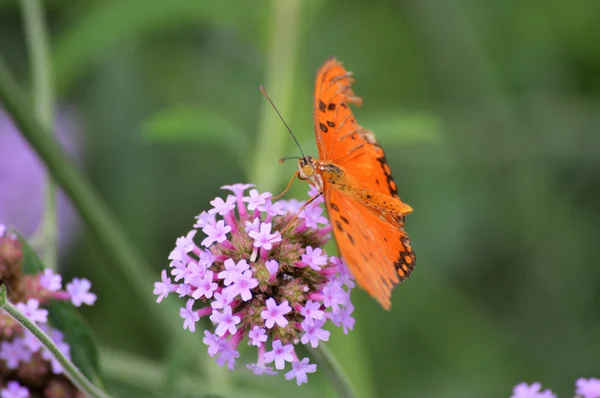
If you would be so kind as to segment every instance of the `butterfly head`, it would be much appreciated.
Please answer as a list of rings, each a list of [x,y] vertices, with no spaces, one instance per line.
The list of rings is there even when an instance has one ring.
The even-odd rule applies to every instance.
[[[317,161],[310,156],[305,156],[298,159],[298,175],[300,179],[305,180],[309,180],[322,192],[322,181],[321,177],[317,172],[318,166]]]

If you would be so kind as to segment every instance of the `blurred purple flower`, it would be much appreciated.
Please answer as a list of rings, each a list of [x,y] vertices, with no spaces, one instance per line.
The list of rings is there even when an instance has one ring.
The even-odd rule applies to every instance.
[[[600,398],[600,379],[596,378],[584,379],[586,378],[581,378],[576,381],[576,393],[580,395],[583,398]]]
[[[8,226],[12,226],[26,237],[31,237],[37,229],[43,217],[46,190],[47,174],[44,166],[38,157],[16,128],[6,113],[0,109],[0,182],[0,220]],[[77,131],[76,125],[70,111],[66,110],[57,114],[56,125],[56,136],[63,149],[69,154],[73,156],[79,152],[80,146],[76,141]],[[75,213],[62,192],[59,192],[58,200],[59,245],[64,248],[74,235],[78,221]]]

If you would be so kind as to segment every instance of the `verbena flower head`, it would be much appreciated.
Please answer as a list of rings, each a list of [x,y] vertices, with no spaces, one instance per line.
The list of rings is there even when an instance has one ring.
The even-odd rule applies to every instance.
[[[586,378],[581,378],[576,381],[576,394],[578,394],[578,397],[585,398],[600,398],[600,379],[596,378],[584,379]]]
[[[232,193],[225,198],[216,198],[210,203],[213,207],[197,216],[193,231],[177,239],[175,248],[170,254],[170,277],[165,269],[154,289],[158,303],[172,292],[188,300],[180,311],[184,328],[194,332],[200,317],[207,317],[215,327],[214,332],[204,330],[204,340],[210,356],[215,356],[218,364],[234,369],[240,343],[246,340],[248,345],[257,347],[257,362],[245,365],[256,374],[274,374],[286,369],[285,379],[295,379],[298,385],[307,382],[307,374],[316,372],[316,365],[310,364],[308,358],[299,359],[294,348],[299,344],[309,344],[313,347],[329,339],[330,332],[323,328],[330,324],[343,327],[345,333],[354,326],[350,291],[355,285],[343,260],[326,254],[323,247],[330,238],[331,227],[325,217],[321,216],[323,198],[318,198],[300,212],[301,203],[297,201],[271,201],[271,193],[258,193],[250,183],[222,187]]]
[[[47,268],[42,273],[31,275],[22,273],[23,250],[21,242],[0,223],[0,283],[6,285],[8,298],[16,308],[46,332],[66,357],[70,357],[70,346],[65,342],[63,332],[48,325],[48,311],[43,306],[51,299],[56,300],[70,301],[77,306],[83,304],[92,305],[97,297],[89,291],[91,285],[88,280],[76,278],[62,289],[62,277]],[[17,397],[40,396],[50,397],[77,396],[78,392],[73,384],[64,377],[62,367],[34,336],[25,330],[7,313],[0,311],[0,397]]]

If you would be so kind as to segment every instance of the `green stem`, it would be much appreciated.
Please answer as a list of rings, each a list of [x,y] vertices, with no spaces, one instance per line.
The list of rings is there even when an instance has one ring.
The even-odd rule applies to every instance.
[[[41,124],[48,132],[52,132],[54,124],[53,116],[54,112],[53,105],[53,87],[51,77],[52,73],[49,53],[48,36],[43,11],[43,5],[41,0],[21,0],[21,5],[31,65],[33,98],[37,117]],[[57,221],[56,190],[55,185],[51,178],[48,178],[46,192],[44,217],[42,221],[41,232],[43,239],[43,248],[42,257],[46,266],[56,270],[57,254]]]
[[[84,176],[80,174],[58,145],[32,115],[27,107],[24,94],[0,59],[0,101],[18,129],[45,163],[51,175],[69,197],[89,229],[93,233],[104,252],[112,256],[114,261],[107,261],[106,265],[117,275],[124,275],[128,285],[146,307],[144,310],[154,319],[156,324],[168,328],[169,333],[190,342],[190,349],[197,350],[198,354],[202,351],[193,334],[184,331],[178,318],[179,306],[175,298],[165,300],[160,308],[155,302],[152,293],[153,279],[148,276],[143,261],[112,214]]]
[[[276,104],[283,117],[290,115],[292,107],[293,96],[294,66],[296,62],[298,29],[299,25],[299,10],[301,3],[297,0],[272,0],[272,15],[269,19],[272,23],[270,34],[271,41],[267,50],[269,57],[267,61],[266,76],[268,76],[265,86],[270,96]],[[262,105],[256,146],[252,169],[249,179],[260,191],[271,191],[276,188],[279,181],[280,168],[277,163],[277,159],[283,156],[286,145],[291,140],[283,125],[269,103],[265,100]]]
[[[320,344],[315,348],[311,348],[310,351],[314,356],[319,365],[322,367],[338,396],[344,398],[354,398],[358,397],[348,378],[335,357],[324,344]]]
[[[67,359],[56,345],[45,332],[41,330],[38,326],[21,313],[18,309],[7,300],[6,293],[6,285],[0,285],[0,307],[4,310],[13,318],[26,329],[32,333],[51,353],[58,361],[62,367],[66,376],[70,379],[77,388],[81,392],[92,398],[108,398],[109,396],[87,379],[75,365]]]

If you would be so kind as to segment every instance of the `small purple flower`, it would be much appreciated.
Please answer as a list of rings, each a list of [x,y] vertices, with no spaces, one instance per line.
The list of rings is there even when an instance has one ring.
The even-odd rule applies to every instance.
[[[176,289],[175,285],[172,284],[168,276],[166,270],[161,271],[161,282],[155,282],[154,287],[155,287],[153,293],[158,296],[156,302],[159,303],[166,297],[168,296],[168,294]]]
[[[193,239],[197,232],[196,230],[191,230],[185,237],[181,237],[176,240],[176,248],[180,250],[181,252],[186,254],[190,252],[194,249],[194,244]]]
[[[269,329],[273,328],[275,323],[281,327],[287,326],[288,322],[284,315],[292,311],[287,300],[284,301],[278,306],[273,298],[266,299],[266,310],[261,311],[261,316],[265,321],[265,326]]]
[[[276,369],[283,370],[285,366],[285,362],[292,362],[294,359],[294,349],[292,344],[282,345],[281,340],[274,340],[272,347],[272,351],[265,352],[265,363],[270,363],[274,361]]]
[[[279,372],[273,370],[273,368],[268,366],[256,364],[252,363],[254,364],[248,364],[246,365],[248,369],[252,370],[252,372],[256,375],[275,375]]]
[[[250,340],[249,344],[259,347],[264,343],[267,341],[268,337],[266,333],[265,329],[261,328],[258,326],[254,326],[250,331],[248,336]]]
[[[15,306],[19,311],[33,322],[37,324],[38,323],[46,323],[48,319],[48,310],[39,307],[39,302],[37,299],[29,298],[26,304],[22,303],[17,303]]]
[[[61,275],[54,273],[53,269],[46,268],[40,277],[40,282],[41,286],[47,290],[55,292],[62,288],[62,279]]]
[[[224,279],[223,284],[227,286],[231,285],[243,272],[249,269],[249,266],[246,260],[240,260],[237,264],[231,259],[227,259],[224,263],[224,271],[219,272],[217,276],[220,279]]]
[[[15,338],[12,342],[4,341],[0,343],[0,359],[5,361],[7,369],[16,369],[21,361],[24,362],[29,362],[32,357],[32,352],[26,347],[21,339]]]
[[[207,225],[201,230],[208,236],[200,243],[204,246],[207,247],[211,246],[214,242],[222,243],[227,240],[227,234],[233,229],[229,226],[226,226],[224,220],[220,220],[214,225]]]
[[[223,289],[222,293],[216,292],[214,295],[214,301],[211,302],[211,307],[214,309],[222,309],[229,305],[231,302],[231,300],[228,293],[227,293],[226,289]]]
[[[324,319],[325,312],[321,310],[321,304],[318,302],[313,302],[312,300],[308,300],[305,304],[300,310],[300,313],[305,317],[305,321],[307,325],[312,325],[315,320],[320,320]]]
[[[271,193],[264,193],[260,194],[257,190],[254,189],[249,192],[250,197],[243,198],[243,201],[248,203],[247,209],[252,211],[256,209],[259,205],[260,206],[264,205],[266,200],[271,197]]]
[[[600,398],[600,379],[596,378],[584,379],[586,378],[579,378],[576,382],[576,393],[582,396],[582,398]]]
[[[320,271],[322,266],[326,265],[328,262],[328,258],[321,248],[312,249],[309,245],[306,249],[306,253],[301,256],[302,262],[309,266],[316,271]]]
[[[319,203],[323,203],[323,198],[319,198],[298,218],[298,213],[304,202],[294,201],[273,201],[271,194],[252,190],[247,194],[248,185],[237,184],[224,187],[234,193],[224,200],[217,198],[211,202],[214,208],[197,216],[194,228],[203,232],[203,237],[188,235],[190,239],[180,238],[169,256],[172,281],[164,273],[155,287],[157,295],[165,295],[172,289],[190,301],[181,311],[185,328],[191,330],[199,318],[207,315],[214,326],[214,332],[204,331],[203,341],[208,347],[208,353],[220,365],[233,369],[240,354],[237,350],[241,342],[246,338],[249,345],[257,347],[258,355],[256,363],[245,365],[255,374],[271,375],[277,373],[269,363],[274,363],[276,369],[291,368],[286,377],[302,385],[316,368],[306,360],[299,361],[294,352],[294,345],[303,343],[315,345],[330,338],[330,332],[324,328],[333,325],[343,327],[345,332],[353,327],[352,308],[350,292],[355,283],[343,261],[336,257],[329,257],[322,248],[330,238],[331,227],[323,217]],[[267,343],[273,348],[266,353]],[[194,310],[195,305],[203,305]]]
[[[29,398],[29,390],[25,387],[21,386],[17,381],[8,381],[6,387],[0,391],[0,398]]]
[[[227,331],[231,334],[235,334],[237,330],[236,325],[241,322],[240,316],[232,315],[232,310],[231,306],[226,306],[222,313],[217,310],[213,310],[210,320],[217,325],[215,332],[216,335],[220,337],[224,336]]]
[[[265,265],[270,274],[273,275],[277,273],[279,268],[279,263],[275,260],[269,260],[265,262]]]
[[[556,398],[556,396],[548,389],[540,391],[541,387],[541,383],[537,382],[530,385],[526,383],[521,383],[515,386],[513,390],[513,395],[511,395],[511,398]]]
[[[329,220],[320,214],[324,211],[321,207],[317,205],[312,204],[308,206],[300,213],[299,218],[304,219],[307,226],[311,228],[317,228],[319,224],[325,225],[329,224]]]
[[[280,233],[276,231],[275,233],[271,234],[272,225],[269,223],[262,223],[259,232],[251,231],[249,234],[250,237],[254,239],[254,246],[266,250],[271,250],[274,243],[280,242],[282,238]]]
[[[317,347],[319,343],[319,340],[325,341],[329,341],[330,332],[321,328],[324,324],[326,320],[319,320],[310,325],[305,321],[301,323],[301,327],[305,332],[300,341],[304,344],[310,343],[313,348]]]
[[[77,308],[83,304],[92,305],[96,302],[97,296],[89,291],[91,287],[91,282],[84,278],[74,278],[71,282],[67,284],[66,289],[70,295],[71,301]]]
[[[200,317],[196,311],[192,308],[194,303],[194,299],[189,299],[186,304],[186,308],[180,308],[180,315],[184,320],[184,329],[188,329],[192,332],[196,331],[195,330],[195,322],[199,321]]]
[[[242,274],[237,276],[232,285],[226,289],[231,296],[231,297],[235,297],[238,295],[240,295],[243,301],[248,301],[252,298],[252,294],[251,289],[257,288],[258,284],[257,279],[253,278],[252,274],[252,270],[245,270]]]
[[[210,298],[213,296],[213,292],[217,289],[218,285],[213,282],[213,271],[206,271],[203,276],[195,278],[189,283],[197,289],[193,292],[192,297],[197,300],[203,297]]]
[[[312,373],[316,372],[317,365],[313,364],[309,364],[309,358],[305,358],[301,361],[294,361],[292,364],[292,370],[288,372],[284,375],[287,381],[296,378],[297,385],[306,384],[308,380],[307,373]]]
[[[236,197],[231,195],[230,194],[224,202],[222,198],[218,197],[209,203],[215,207],[207,212],[210,214],[214,214],[216,213],[222,216],[224,216],[226,213],[235,209]]]
[[[205,330],[204,333],[203,343],[207,345],[209,347],[208,350],[208,354],[212,357],[218,353],[220,347],[221,339],[207,330]]]
[[[204,211],[202,213],[195,217],[198,221],[192,227],[202,229],[208,225],[213,225],[213,227],[216,223],[215,215],[213,214],[209,214],[208,212]]]

